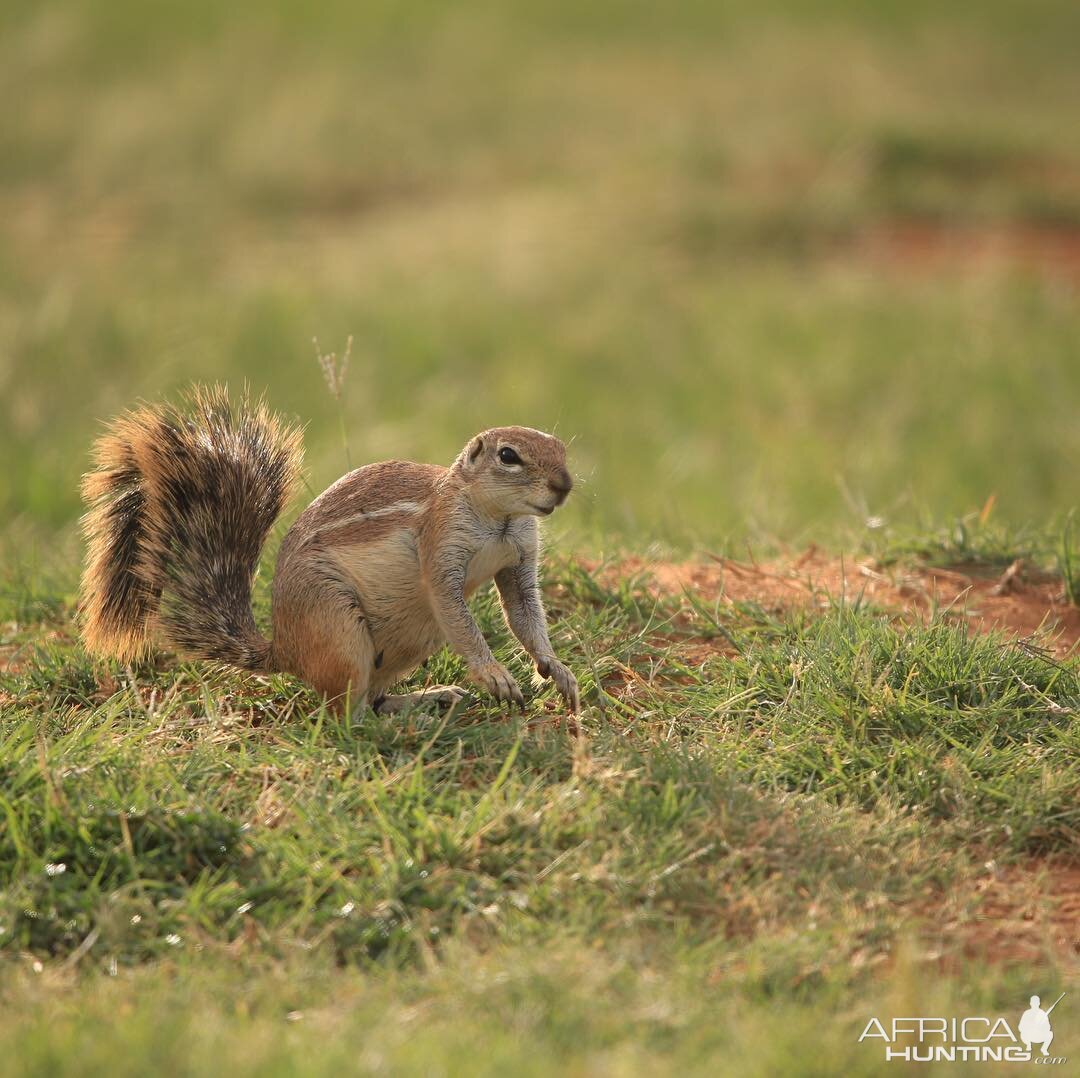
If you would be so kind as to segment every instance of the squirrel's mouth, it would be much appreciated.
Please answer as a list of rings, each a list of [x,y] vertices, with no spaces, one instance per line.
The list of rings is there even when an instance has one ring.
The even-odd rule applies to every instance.
[[[546,516],[551,514],[554,510],[556,506],[550,506],[546,507],[537,505],[533,503],[528,503],[531,507],[539,513]]]

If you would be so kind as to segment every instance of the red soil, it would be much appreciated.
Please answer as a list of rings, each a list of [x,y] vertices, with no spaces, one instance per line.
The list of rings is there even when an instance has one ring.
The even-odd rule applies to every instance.
[[[725,604],[752,602],[774,614],[794,610],[823,610],[840,601],[868,603],[904,616],[926,620],[935,609],[968,624],[977,631],[1001,630],[1019,638],[1037,637],[1038,642],[1061,657],[1074,653],[1080,643],[1080,609],[1066,601],[1062,582],[1016,562],[1000,577],[989,578],[951,569],[925,567],[879,567],[872,558],[846,559],[824,554],[812,547],[796,558],[749,563],[710,556],[709,561],[653,562],[631,557],[601,571],[601,577],[609,580],[644,573],[648,588],[656,594],[673,595],[688,591],[705,600]]]
[[[871,262],[907,272],[949,273],[961,266],[967,273],[973,269],[1013,271],[1017,268],[1073,284],[1080,283],[1080,228],[1073,226],[1046,226],[1009,222],[993,225],[943,225],[932,221],[898,220],[880,224],[866,231],[857,242],[860,253]]]

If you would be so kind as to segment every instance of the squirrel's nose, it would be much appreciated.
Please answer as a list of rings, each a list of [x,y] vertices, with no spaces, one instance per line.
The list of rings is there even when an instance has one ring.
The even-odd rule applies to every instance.
[[[573,486],[573,482],[572,478],[567,470],[563,467],[548,480],[548,484],[551,491],[557,495],[560,503],[564,500],[571,490]]]

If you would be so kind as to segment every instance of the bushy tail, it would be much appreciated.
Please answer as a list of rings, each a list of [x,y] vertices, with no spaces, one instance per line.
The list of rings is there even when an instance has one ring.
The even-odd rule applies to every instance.
[[[282,423],[262,406],[244,400],[235,408],[222,387],[193,389],[186,408],[153,405],[122,415],[94,445],[95,470],[85,475],[81,491],[89,509],[82,521],[89,548],[82,584],[82,633],[88,651],[129,661],[148,651],[155,630],[166,643],[192,656],[254,670],[267,669],[270,644],[257,630],[251,608],[251,588],[264,540],[289,499],[302,462],[301,432]]]

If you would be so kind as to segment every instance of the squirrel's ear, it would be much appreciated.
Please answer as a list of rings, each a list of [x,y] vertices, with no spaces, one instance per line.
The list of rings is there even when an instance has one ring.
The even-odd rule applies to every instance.
[[[466,452],[466,459],[469,464],[475,464],[482,453],[484,449],[484,437],[477,435],[469,445]]]

